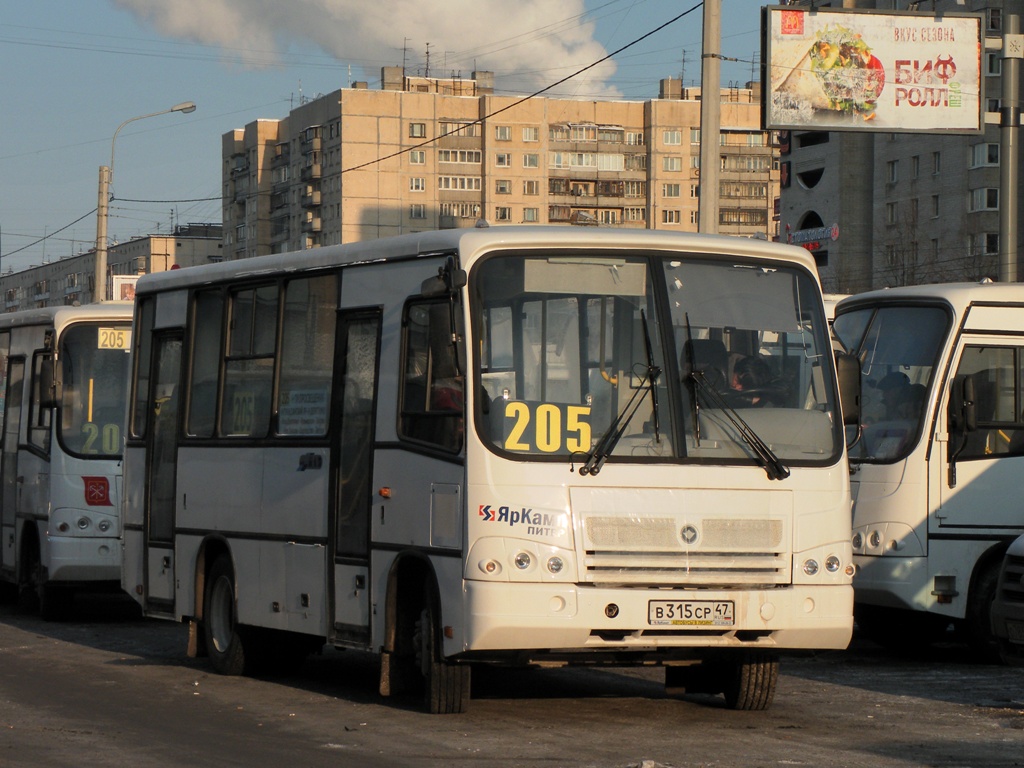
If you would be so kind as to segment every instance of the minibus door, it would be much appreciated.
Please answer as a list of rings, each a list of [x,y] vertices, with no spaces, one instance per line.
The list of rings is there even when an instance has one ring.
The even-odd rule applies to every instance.
[[[177,436],[182,335],[176,332],[168,334],[161,334],[155,339],[152,374],[147,454],[144,535],[146,539],[146,592],[147,604],[174,604],[174,540]]]
[[[0,497],[0,520],[2,527],[3,546],[0,552],[0,562],[4,571],[12,573],[16,563],[16,518],[18,495],[18,451],[25,364],[24,358],[10,358],[6,378],[5,398],[3,405],[3,428],[0,446],[0,483],[2,483],[2,497]]]
[[[335,373],[331,457],[334,482],[331,527],[332,569],[329,593],[333,596],[334,635],[337,640],[357,645],[367,645],[370,640],[370,620],[368,579],[372,466],[378,362],[380,343],[381,313],[378,308],[339,312],[336,338]]]

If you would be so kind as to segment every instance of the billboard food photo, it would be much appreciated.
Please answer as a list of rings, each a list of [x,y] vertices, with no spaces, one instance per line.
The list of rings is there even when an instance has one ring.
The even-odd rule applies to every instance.
[[[790,7],[765,8],[765,60],[768,74],[764,108],[766,129],[866,130],[892,132],[936,131],[954,133],[973,133],[982,131],[982,55],[981,16],[964,14],[935,16],[931,14],[797,9]]]

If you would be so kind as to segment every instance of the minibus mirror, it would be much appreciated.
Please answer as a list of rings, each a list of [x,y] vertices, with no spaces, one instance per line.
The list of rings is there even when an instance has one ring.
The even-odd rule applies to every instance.
[[[457,267],[454,257],[449,256],[443,267],[439,268],[436,276],[424,280],[421,286],[421,295],[425,297],[435,297],[454,294],[468,283],[468,277],[466,271]]]
[[[969,375],[955,377],[952,382],[951,387],[948,416],[950,431],[969,432],[977,429],[976,389],[974,377]]]
[[[47,354],[39,363],[39,389],[40,407],[44,409],[54,408],[58,406],[60,401],[60,396],[56,370],[56,363],[51,353]]]
[[[836,363],[840,395],[840,401],[844,426],[856,426],[860,423],[861,385],[861,375],[860,362],[855,355],[843,353],[836,353]]]

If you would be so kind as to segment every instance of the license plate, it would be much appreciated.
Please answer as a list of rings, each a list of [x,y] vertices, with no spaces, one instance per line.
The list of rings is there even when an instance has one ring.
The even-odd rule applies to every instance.
[[[1006,624],[1008,635],[1008,639],[1015,644],[1024,644],[1024,622],[1012,621],[1007,621]]]
[[[649,605],[649,625],[691,626],[713,626],[732,627],[735,622],[733,601],[688,601],[650,600]]]

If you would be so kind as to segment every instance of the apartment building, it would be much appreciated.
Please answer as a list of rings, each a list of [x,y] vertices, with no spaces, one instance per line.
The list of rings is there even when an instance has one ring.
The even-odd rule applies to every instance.
[[[696,231],[699,192],[700,90],[681,88],[678,80],[662,80],[659,98],[643,101],[596,101],[495,95],[492,72],[475,72],[470,79],[407,78],[398,67],[384,67],[379,91],[358,83],[301,104],[281,120],[258,120],[222,136],[224,258],[235,259],[427,230],[473,226],[481,218],[494,225],[526,223],[625,227]],[[768,238],[778,234],[773,207],[779,189],[778,148],[760,128],[759,89],[754,87],[721,90],[719,233]]]
[[[962,280],[972,281],[999,275],[1000,127],[989,123],[980,135],[798,131],[780,136],[782,177],[779,207],[780,238],[803,246],[814,254],[825,290],[840,293],[854,293],[879,287]],[[1002,38],[1005,8],[1002,0],[938,0],[921,3],[893,0],[839,0],[831,3],[816,2],[816,6],[899,11],[981,13],[983,33],[990,38]],[[983,52],[985,110],[997,116],[1000,108],[1002,51],[989,49]]]
[[[176,226],[170,234],[153,234],[110,245],[108,252],[108,294],[111,299],[126,298],[120,295],[122,285],[128,292],[139,275],[222,260],[222,229],[220,224],[193,224]],[[7,312],[51,306],[87,304],[97,301],[95,289],[95,249],[87,252],[0,276],[0,294],[3,298],[2,311]]]

